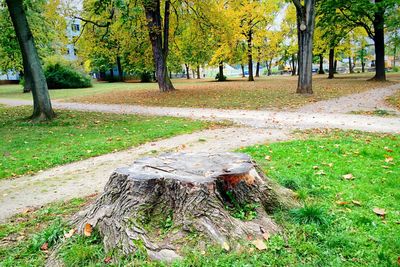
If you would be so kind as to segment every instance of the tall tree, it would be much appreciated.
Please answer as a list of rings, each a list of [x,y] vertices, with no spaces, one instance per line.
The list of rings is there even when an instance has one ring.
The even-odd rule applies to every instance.
[[[304,4],[299,0],[292,0],[292,1],[296,8],[297,17],[298,35],[299,57],[299,77],[298,82],[297,93],[304,94],[313,94],[312,85],[312,77],[313,45],[313,38],[315,25],[316,11],[316,0],[304,0]]]
[[[376,72],[373,80],[382,81],[386,80],[385,65],[385,26],[390,14],[398,8],[398,0],[352,0],[350,1],[334,0],[329,1],[323,1],[322,6],[326,9],[331,9],[331,14],[336,14],[338,10],[342,16],[355,27],[363,27],[370,38],[374,41],[375,49],[375,57]]]
[[[142,0],[142,2],[145,12],[147,20],[147,25],[152,49],[157,81],[161,92],[166,92],[175,90],[175,89],[169,77],[167,69],[167,61],[169,50],[169,35],[170,13],[171,3],[169,0],[165,0],[164,7],[164,20],[162,19],[161,12],[161,0]]]
[[[34,109],[31,118],[34,120],[51,120],[55,115],[51,103],[45,76],[42,67],[35,45],[34,39],[28,23],[25,11],[23,5],[23,0],[6,0],[11,19],[14,27],[21,50],[25,75],[30,78],[25,82],[30,82],[32,90],[34,105]]]

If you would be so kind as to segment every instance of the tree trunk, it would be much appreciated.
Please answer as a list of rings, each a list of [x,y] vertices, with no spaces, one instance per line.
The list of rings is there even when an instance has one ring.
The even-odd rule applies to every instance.
[[[224,66],[222,60],[219,64],[219,77],[218,81],[225,81],[224,76]]]
[[[260,77],[260,63],[261,62],[257,61],[256,68],[256,77]]]
[[[335,52],[334,48],[331,48],[329,52],[329,72],[328,79],[332,79],[334,78],[335,68],[334,66],[335,62]]]
[[[159,88],[161,92],[166,92],[175,90],[175,89],[168,75],[167,66],[167,59],[169,51],[168,43],[169,35],[169,27],[170,5],[170,1],[166,0],[165,4],[164,25],[162,25],[162,20],[160,10],[160,0],[145,0],[147,1],[142,1],[146,16],[149,35],[152,47],[154,61],[156,73],[156,78]]]
[[[187,64],[185,63],[186,74],[186,78],[189,79],[190,79],[190,73],[189,64]]]
[[[376,64],[376,72],[375,76],[372,80],[381,81],[386,81],[385,62],[385,50],[384,27],[384,15],[385,9],[380,4],[376,10],[374,19],[373,23],[375,35],[374,36],[375,50],[376,60],[375,58]],[[375,0],[375,5],[379,4],[383,0]]]
[[[241,64],[242,76],[242,78],[246,77],[245,72],[244,66],[245,65]]]
[[[254,81],[253,70],[253,65],[252,48],[252,30],[250,30],[248,34],[248,68],[249,74],[248,81]]]
[[[8,0],[6,1],[18,40],[21,50],[23,61],[25,77],[25,81],[31,88],[33,97],[34,107],[33,113],[31,117],[34,120],[50,120],[54,118],[55,114],[52,108],[46,80],[38,54],[35,45],[34,39],[27,20],[23,5],[23,0]]]
[[[272,74],[272,58],[271,60],[266,62],[267,68],[267,76],[271,76]]]
[[[145,158],[137,161],[130,167],[117,169],[111,176],[105,187],[104,192],[94,203],[76,217],[74,221],[80,234],[85,233],[85,229],[97,229],[102,237],[106,252],[115,250],[131,256],[139,249],[144,250],[151,259],[171,261],[178,258],[183,240],[195,235],[200,238],[191,239],[193,250],[198,249],[202,242],[218,244],[227,250],[233,249],[239,240],[264,240],[263,236],[279,233],[280,228],[269,215],[275,210],[296,207],[297,203],[293,199],[293,192],[279,186],[267,178],[247,155],[238,153],[208,154],[186,154],[178,153],[176,154],[165,154],[157,158]],[[247,217],[243,220],[234,217],[239,210]],[[252,215],[243,208],[251,206]]]
[[[110,71],[110,80],[108,81],[113,82],[114,82],[114,73],[113,68],[110,68],[109,73]]]
[[[123,72],[121,61],[121,60],[120,56],[117,56],[117,60],[118,76],[118,81],[120,82],[124,81]]]
[[[352,73],[350,74],[354,73],[353,69],[352,60],[350,56],[348,57],[349,65],[349,73]]]
[[[337,71],[337,61],[335,58],[334,65],[334,74],[335,74],[339,73]]]
[[[325,72],[323,68],[323,55],[321,54],[319,55],[320,63],[319,74],[325,74]]]
[[[292,76],[296,76],[296,65],[295,54],[292,54]]]
[[[316,16],[315,4],[316,0],[304,0],[304,7],[299,0],[293,0],[296,6],[297,15],[298,33],[299,55],[299,75],[297,93],[304,94],[313,94],[312,85],[312,63],[313,39],[315,24],[315,14]]]
[[[197,69],[197,79],[201,79],[200,67],[198,64]]]

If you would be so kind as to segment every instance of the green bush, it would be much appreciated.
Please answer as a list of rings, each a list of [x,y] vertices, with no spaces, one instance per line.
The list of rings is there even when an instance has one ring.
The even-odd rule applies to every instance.
[[[140,78],[141,82],[145,83],[153,81],[152,80],[152,73],[147,71],[144,71],[140,73]]]
[[[85,88],[92,87],[91,78],[77,70],[73,66],[69,66],[59,62],[54,63],[50,63],[45,66],[45,74],[49,90],[50,89],[58,89],[79,88]]]
[[[399,72],[400,70],[400,68],[396,66],[392,68],[392,71],[395,72]]]
[[[218,73],[215,78],[216,80],[221,81],[226,81],[227,79],[227,78],[224,74],[221,78],[220,75],[219,73]]]

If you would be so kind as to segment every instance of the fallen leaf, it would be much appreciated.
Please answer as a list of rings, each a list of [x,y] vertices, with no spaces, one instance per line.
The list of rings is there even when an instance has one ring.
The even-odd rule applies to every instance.
[[[361,202],[360,201],[352,200],[352,202],[354,205],[361,206]]]
[[[266,250],[267,248],[267,247],[264,242],[263,240],[259,239],[255,240],[251,243],[259,250]]]
[[[266,155],[265,160],[270,161],[271,161],[271,156],[267,156]]]
[[[350,173],[342,176],[345,180],[353,180],[356,178],[353,176],[354,175]]]
[[[341,206],[349,204],[349,202],[343,201],[336,201],[336,204],[341,205]]]
[[[393,161],[393,157],[386,157],[385,160],[386,163],[392,162]]]
[[[319,169],[319,166],[313,166],[314,171],[315,170]]]
[[[322,175],[323,176],[327,174],[322,170],[321,170],[317,172],[316,171],[316,175]]]
[[[229,251],[230,249],[230,247],[228,243],[226,242],[225,241],[222,245],[222,247],[224,250]]]
[[[40,248],[42,251],[47,251],[48,249],[48,243],[47,242],[43,244],[42,245]]]
[[[397,263],[400,267],[400,255],[397,260]]]
[[[386,213],[385,209],[378,208],[374,208],[373,211],[373,212],[379,216],[380,216],[384,217],[386,214]]]
[[[84,235],[88,237],[91,236],[93,229],[92,230],[92,225],[91,225],[88,223],[86,223],[84,229]]]
[[[270,234],[268,232],[264,232],[266,233],[262,233],[264,234],[262,235],[265,240],[268,241],[270,237]]]
[[[76,230],[77,229],[71,229],[69,232],[64,234],[64,237],[68,239],[69,238],[70,238],[75,234]]]
[[[104,263],[107,264],[111,262],[112,258],[108,256],[108,258],[107,256],[104,260]]]
[[[384,147],[384,148],[386,151],[391,153],[392,152],[394,151],[388,147]]]

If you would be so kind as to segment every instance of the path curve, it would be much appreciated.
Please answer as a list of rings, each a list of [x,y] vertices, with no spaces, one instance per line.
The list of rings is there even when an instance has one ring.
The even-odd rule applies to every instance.
[[[400,84],[396,84],[391,86],[383,88],[375,89],[360,93],[328,100],[318,102],[301,107],[297,111],[301,112],[314,113],[348,113],[354,111],[361,111],[386,110],[391,111],[396,114],[400,115],[399,111],[387,105],[385,99],[400,90]]]

